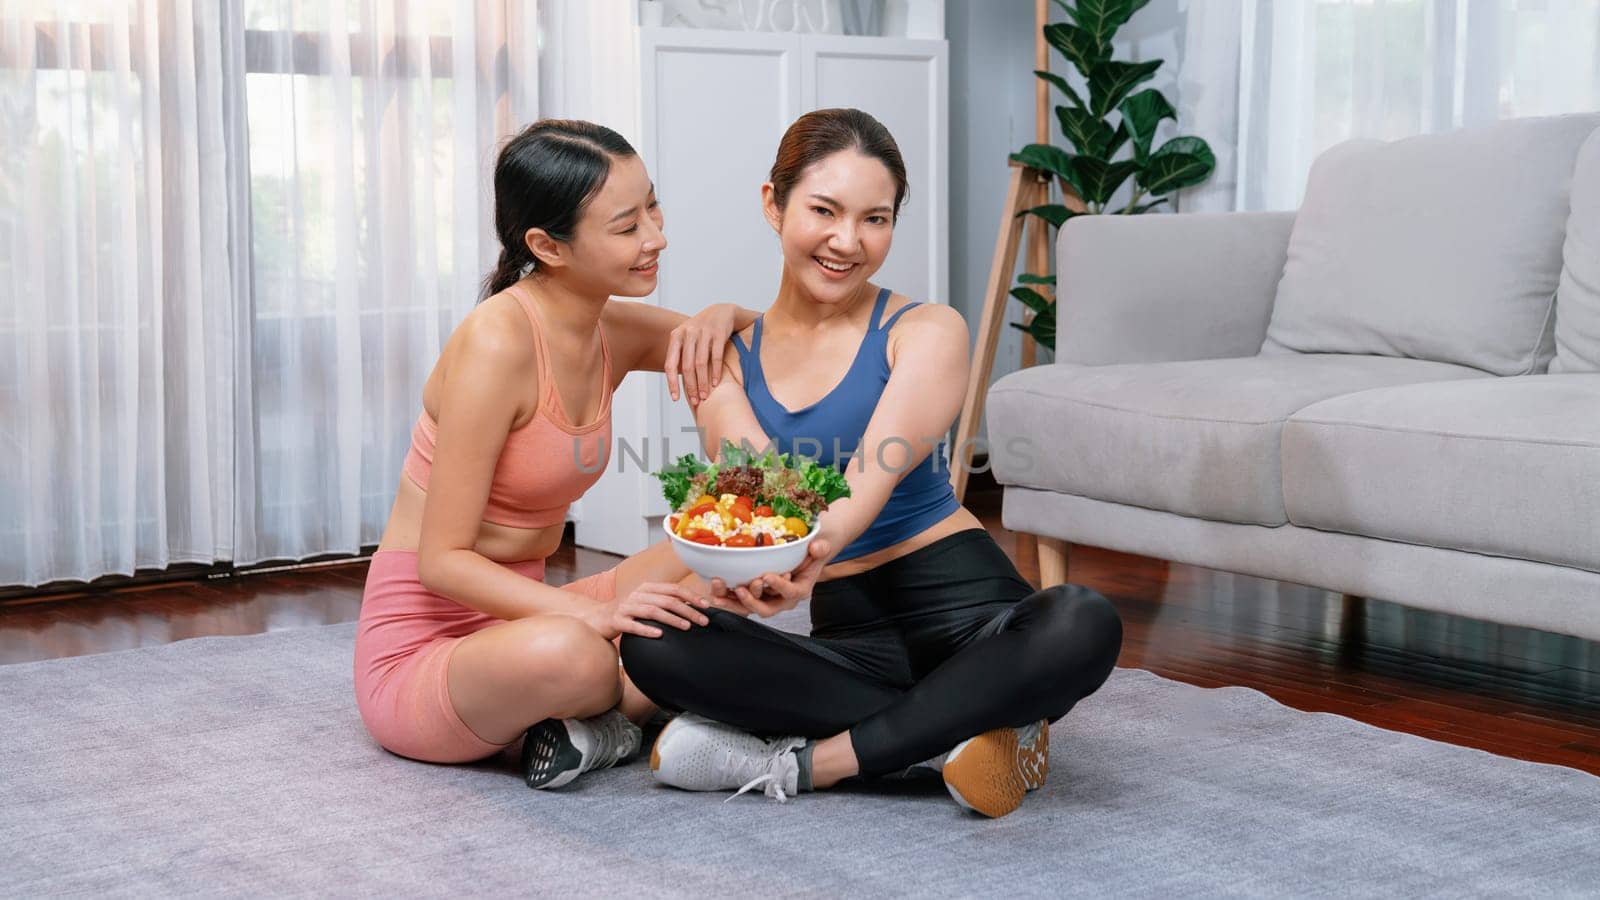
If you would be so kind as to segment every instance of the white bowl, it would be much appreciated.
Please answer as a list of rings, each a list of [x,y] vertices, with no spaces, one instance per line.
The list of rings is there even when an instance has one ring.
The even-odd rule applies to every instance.
[[[791,572],[805,560],[809,543],[818,531],[814,528],[805,536],[797,540],[765,547],[729,547],[705,545],[686,540],[673,533],[664,519],[663,526],[679,559],[695,573],[706,579],[720,578],[730,587],[743,585],[769,572],[784,574]]]

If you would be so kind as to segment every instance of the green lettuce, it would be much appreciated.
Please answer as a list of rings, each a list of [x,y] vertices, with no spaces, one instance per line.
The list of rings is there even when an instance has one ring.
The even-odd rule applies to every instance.
[[[808,457],[798,457],[771,449],[758,453],[750,448],[723,440],[716,463],[707,463],[692,453],[684,455],[653,475],[662,483],[664,497],[674,510],[681,510],[689,500],[698,496],[716,481],[719,472],[724,468],[747,466],[763,470],[765,474],[762,490],[756,500],[772,507],[774,514],[799,518],[812,525],[820,511],[813,503],[801,504],[795,500],[795,491],[807,490],[821,498],[824,506],[851,495],[844,473],[832,466],[822,464]]]
[[[714,467],[703,462],[695,454],[685,454],[663,469],[652,474],[662,482],[664,497],[674,510],[681,508],[689,496],[692,482],[700,475],[716,476]]]

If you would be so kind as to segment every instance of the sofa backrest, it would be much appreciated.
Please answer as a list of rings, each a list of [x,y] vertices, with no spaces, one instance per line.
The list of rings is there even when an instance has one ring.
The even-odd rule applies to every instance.
[[[1584,143],[1579,151],[1571,186],[1571,209],[1567,224],[1563,252],[1563,268],[1557,292],[1555,335],[1555,357],[1548,368],[1551,373],[1576,372],[1600,372],[1600,130],[1596,130]]]
[[[1292,234],[1263,351],[1331,352],[1408,357],[1470,366],[1501,375],[1544,372],[1554,354],[1553,307],[1569,205],[1568,191],[1578,147],[1600,124],[1600,113],[1502,121],[1481,127],[1390,142],[1350,141],[1328,150],[1315,162]]]

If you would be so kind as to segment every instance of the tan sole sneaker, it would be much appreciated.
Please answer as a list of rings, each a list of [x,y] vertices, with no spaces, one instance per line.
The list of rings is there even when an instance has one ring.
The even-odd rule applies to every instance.
[[[1021,770],[1027,791],[1034,791],[1043,786],[1049,774],[1049,722],[1041,719],[1036,736],[1029,740],[1031,729],[1019,729],[1018,765]]]
[[[650,768],[652,772],[659,772],[661,765],[661,759],[660,752],[661,738],[665,731],[663,727],[662,734],[658,734],[657,738],[652,744],[649,762]]]
[[[1019,763],[1019,743],[1017,729],[1002,728],[989,731],[958,744],[946,757],[943,767],[943,779],[951,795],[961,806],[992,818],[1008,815],[1019,806],[1027,790],[1027,780]]]

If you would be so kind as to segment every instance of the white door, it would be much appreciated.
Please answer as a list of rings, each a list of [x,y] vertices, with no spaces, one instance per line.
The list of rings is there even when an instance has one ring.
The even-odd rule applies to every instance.
[[[798,107],[799,49],[794,35],[672,28],[641,28],[642,140],[639,149],[659,191],[668,242],[653,302],[690,315],[715,302],[730,301],[758,309],[775,294],[780,269],[775,238],[760,212],[760,193],[779,140]],[[608,472],[584,500],[576,535],[579,545],[625,554],[637,552],[659,537],[654,527],[668,511],[656,481],[647,474],[680,454],[700,452],[688,403],[672,401],[660,376],[635,374],[613,400],[616,445]]]
[[[895,138],[906,164],[910,195],[896,227],[893,250],[874,281],[916,300],[948,303],[948,62],[946,41],[934,40],[874,39],[825,36],[804,36],[801,58],[801,103],[805,110],[833,107],[855,107],[882,121]]]

